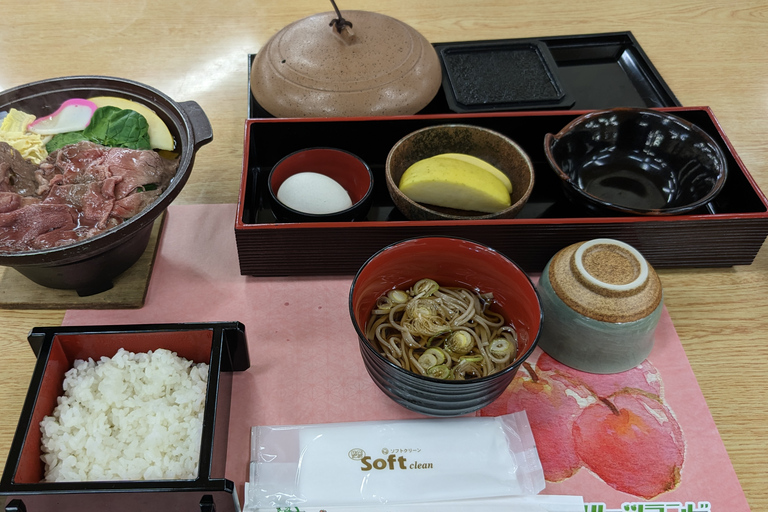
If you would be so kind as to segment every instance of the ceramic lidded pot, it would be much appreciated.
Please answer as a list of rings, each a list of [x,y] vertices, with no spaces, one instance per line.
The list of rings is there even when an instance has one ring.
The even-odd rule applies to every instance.
[[[626,371],[638,365],[650,354],[654,341],[654,335],[663,306],[661,281],[652,267],[636,249],[621,241],[610,239],[596,239],[569,246],[558,252],[548,263],[542,273],[538,286],[544,318],[539,344],[544,351],[562,363],[582,371],[604,374]]]
[[[436,51],[423,35],[402,21],[379,13],[352,10],[341,13],[325,12],[293,22],[274,35],[257,54],[251,67],[251,91],[258,104],[274,117],[344,117],[378,115],[408,115],[417,113],[431,102],[442,85],[442,70]]]

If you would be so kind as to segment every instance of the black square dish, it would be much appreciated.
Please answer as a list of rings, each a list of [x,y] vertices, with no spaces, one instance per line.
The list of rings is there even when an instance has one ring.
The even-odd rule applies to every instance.
[[[108,510],[112,512],[144,510],[181,511],[235,511],[240,509],[233,482],[224,478],[227,451],[232,372],[246,370],[250,365],[244,326],[237,322],[197,324],[163,324],[120,326],[34,328],[27,338],[38,359],[0,484],[0,497],[5,498],[5,511],[65,511]],[[41,420],[52,413],[61,394],[64,376],[76,359],[112,357],[119,348],[138,353],[164,348],[196,363],[204,362],[209,365],[198,474],[195,479],[181,480],[62,482],[43,482],[45,468],[41,458]]]
[[[573,104],[561,85],[556,72],[556,65],[546,45],[535,40],[445,44],[437,47],[443,67],[443,89],[450,109],[458,113],[467,112],[527,110],[550,108],[567,109]]]

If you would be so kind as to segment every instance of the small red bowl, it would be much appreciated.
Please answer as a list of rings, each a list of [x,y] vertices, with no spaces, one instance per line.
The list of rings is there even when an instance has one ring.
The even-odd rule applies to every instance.
[[[279,222],[332,222],[362,220],[366,217],[370,209],[374,182],[372,173],[368,165],[356,155],[340,149],[320,147],[300,150],[290,154],[279,161],[270,172],[268,180],[268,188],[272,211]],[[353,206],[342,211],[325,214],[315,214],[299,211],[284,204],[277,197],[277,193],[283,183],[290,177],[301,172],[315,172],[326,176],[336,181],[348,192]]]
[[[431,416],[459,416],[473,412],[493,402],[510,384],[520,366],[530,355],[536,347],[542,323],[542,311],[538,293],[527,274],[510,259],[489,247],[466,239],[439,237],[422,237],[405,240],[388,246],[371,257],[359,270],[352,283],[349,299],[351,320],[358,334],[361,354],[368,373],[380,389],[393,400],[406,408]],[[393,288],[405,289],[421,278],[430,278],[445,286],[459,286],[485,293],[493,293],[494,309],[516,328],[518,339],[517,357],[507,368],[490,376],[467,380],[442,380],[424,376],[404,369],[390,361],[370,344],[366,336],[366,326],[377,299]]]

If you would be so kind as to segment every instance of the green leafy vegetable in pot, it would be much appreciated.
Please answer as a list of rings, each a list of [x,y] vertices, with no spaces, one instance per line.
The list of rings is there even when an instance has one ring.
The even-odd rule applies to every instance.
[[[77,143],[78,142],[88,140],[83,133],[83,131],[77,131],[75,132],[70,132],[54,135],[46,145],[46,149],[49,154],[56,150],[68,145]]]
[[[120,147],[141,150],[150,150],[149,127],[146,119],[136,111],[110,106],[105,106],[97,109],[94,113],[89,125],[82,131],[57,134],[46,144],[46,150],[50,153],[67,145],[86,140],[110,147]]]

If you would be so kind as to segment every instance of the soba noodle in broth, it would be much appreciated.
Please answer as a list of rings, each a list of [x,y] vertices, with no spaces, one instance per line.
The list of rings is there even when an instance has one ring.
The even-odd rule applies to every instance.
[[[463,380],[482,377],[496,373],[507,367],[514,361],[517,351],[517,334],[501,315],[489,310],[494,298],[489,294],[481,294],[462,287],[445,287],[430,279],[422,279],[407,290],[392,290],[378,299],[367,326],[367,338],[381,354],[395,364],[407,370],[434,378]]]

